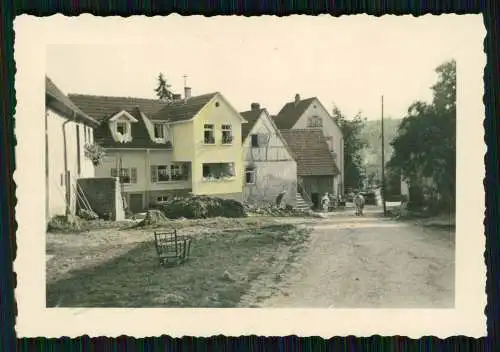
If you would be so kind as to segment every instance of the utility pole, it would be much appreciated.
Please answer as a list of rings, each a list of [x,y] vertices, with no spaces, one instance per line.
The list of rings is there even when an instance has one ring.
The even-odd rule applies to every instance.
[[[383,210],[384,216],[386,215],[386,211],[385,190],[385,159],[384,138],[384,98],[382,94],[381,101],[381,147],[382,151],[381,166],[381,194],[383,206]]]

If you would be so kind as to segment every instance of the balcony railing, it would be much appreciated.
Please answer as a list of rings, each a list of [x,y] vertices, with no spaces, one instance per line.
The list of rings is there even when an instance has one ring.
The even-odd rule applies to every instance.
[[[250,161],[280,161],[289,160],[290,157],[284,147],[274,146],[269,146],[267,147],[252,147],[244,149],[244,156],[245,160]]]

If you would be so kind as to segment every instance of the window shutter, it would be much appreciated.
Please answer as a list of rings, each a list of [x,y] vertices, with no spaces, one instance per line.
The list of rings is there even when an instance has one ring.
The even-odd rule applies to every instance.
[[[151,171],[151,182],[153,183],[157,183],[157,169],[156,165],[152,165],[150,169]]]
[[[131,173],[130,177],[131,181],[129,182],[133,183],[137,183],[137,169],[135,168],[131,168]]]
[[[115,168],[111,168],[111,172],[110,173],[111,177],[117,177],[117,169]]]

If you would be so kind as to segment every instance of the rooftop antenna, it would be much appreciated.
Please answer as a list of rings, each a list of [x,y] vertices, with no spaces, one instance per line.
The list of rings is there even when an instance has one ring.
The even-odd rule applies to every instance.
[[[184,83],[184,88],[187,87],[187,77],[189,77],[185,74],[183,75]]]

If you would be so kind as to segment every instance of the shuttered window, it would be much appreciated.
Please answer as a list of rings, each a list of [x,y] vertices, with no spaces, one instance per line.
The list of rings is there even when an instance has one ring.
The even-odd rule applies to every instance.
[[[131,170],[130,175],[130,183],[135,183],[133,184],[137,183],[137,170],[138,169],[134,168],[129,169]]]
[[[151,177],[151,181],[152,183],[156,183],[158,181],[157,174],[157,167],[156,165],[152,165],[150,168]]]

